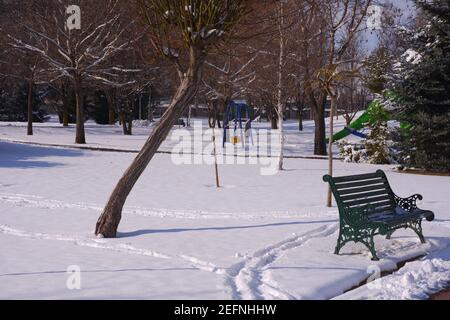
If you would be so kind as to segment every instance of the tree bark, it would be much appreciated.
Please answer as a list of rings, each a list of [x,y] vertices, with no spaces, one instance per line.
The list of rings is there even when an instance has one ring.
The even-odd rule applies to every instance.
[[[336,110],[337,98],[335,95],[331,95],[331,100],[330,121],[329,135],[328,148],[328,174],[333,177],[333,153],[332,153],[334,129],[334,113]],[[328,187],[327,200],[327,207],[331,207],[332,205],[332,192],[330,187]]]
[[[152,98],[152,90],[151,86],[149,87],[148,96],[147,110],[148,114],[148,120],[150,123],[153,122],[153,115]]]
[[[220,188],[220,184],[218,166],[217,156],[216,145],[216,139],[214,127],[212,128],[213,136],[213,149],[214,159],[215,173],[216,187],[219,188]]]
[[[326,141],[325,118],[325,105],[320,100],[317,106],[314,111],[315,132],[314,147],[314,155],[327,155],[326,146]]]
[[[299,126],[299,131],[303,131],[304,127],[303,129],[303,111],[304,107],[299,105],[298,107],[298,111],[299,123],[298,122]]]
[[[126,135],[131,135],[129,128],[129,121],[127,120],[124,112],[122,112],[121,121],[123,130],[123,134]]]
[[[67,85],[63,84],[61,89],[62,95],[62,104],[63,102],[62,111],[62,123],[63,127],[68,127],[69,125],[69,104],[68,106],[69,100],[69,91],[66,86]]]
[[[86,143],[84,126],[84,110],[81,84],[81,80],[79,76],[80,75],[75,75],[74,87],[75,91],[76,103],[76,136],[75,143],[78,144],[84,144]]]
[[[27,127],[27,135],[33,135],[33,106],[32,101],[33,85],[33,81],[31,77],[28,82],[28,92],[27,111],[28,124]]]
[[[179,87],[168,108],[137,156],[119,181],[112,193],[107,204],[96,225],[95,234],[108,238],[115,237],[119,223],[120,223],[122,210],[127,198],[133,187],[151,160],[161,144],[165,139],[176,122],[177,119],[181,116],[192,99],[195,95],[199,85],[204,56],[195,56],[191,49],[191,61],[188,70],[181,80]]]
[[[108,107],[108,123],[109,125],[113,125],[115,122],[115,111],[116,107],[115,102],[116,102],[114,93],[110,91],[110,92],[107,93]]]
[[[284,133],[283,129],[284,121],[284,105],[282,100],[283,98],[283,78],[284,56],[284,46],[283,23],[283,0],[279,4],[279,49],[278,82],[277,103],[278,121],[279,135],[280,152],[278,162],[278,168],[280,171],[283,170],[283,164],[284,156],[283,152],[284,146]]]
[[[66,104],[63,105],[63,110],[62,123],[63,127],[68,127],[69,125],[69,116],[68,109]]]

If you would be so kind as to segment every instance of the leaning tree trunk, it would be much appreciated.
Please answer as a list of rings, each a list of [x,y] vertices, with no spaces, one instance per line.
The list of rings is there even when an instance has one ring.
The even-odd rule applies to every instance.
[[[137,156],[119,181],[112,193],[107,204],[96,225],[95,234],[108,238],[115,237],[119,223],[120,223],[122,210],[127,198],[133,187],[151,160],[161,144],[165,139],[176,122],[177,119],[181,116],[196,93],[201,75],[201,71],[202,63],[197,62],[192,64],[186,76],[183,77],[176,93],[174,96],[170,105]]]
[[[33,109],[32,99],[33,87],[33,81],[31,78],[28,82],[28,89],[27,114],[28,120],[27,118],[28,123],[27,130],[27,135],[33,135]]]
[[[75,76],[75,85],[74,85],[76,101],[76,136],[75,143],[80,144],[84,144],[86,143],[84,126],[84,113],[83,100],[81,90],[81,80],[79,76]]]

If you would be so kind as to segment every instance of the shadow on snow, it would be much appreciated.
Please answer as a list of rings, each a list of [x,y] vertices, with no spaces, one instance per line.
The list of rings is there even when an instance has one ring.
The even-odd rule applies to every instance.
[[[36,160],[40,158],[55,157],[75,157],[84,155],[83,151],[59,148],[53,148],[3,142],[0,141],[0,168],[20,168],[24,169],[31,168],[46,168],[64,166],[64,164],[56,162],[52,159]]]
[[[255,225],[232,226],[222,227],[211,227],[189,228],[160,229],[147,229],[139,230],[128,232],[117,232],[118,237],[122,238],[131,237],[135,237],[148,234],[163,233],[179,233],[184,232],[207,231],[225,231],[230,230],[249,229],[271,227],[276,227],[294,225],[315,224],[330,223],[334,223],[338,220],[323,220],[321,221],[303,221],[295,222],[275,223]]]

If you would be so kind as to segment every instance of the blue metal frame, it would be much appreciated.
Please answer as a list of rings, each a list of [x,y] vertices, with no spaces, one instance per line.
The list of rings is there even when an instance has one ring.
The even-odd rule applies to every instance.
[[[236,132],[238,123],[242,134],[243,129],[246,131],[251,129],[251,120],[249,106],[245,104],[239,104],[232,101],[228,105],[226,109],[223,124],[224,131],[223,138],[223,146],[224,148],[227,141],[227,135],[226,133],[230,126],[230,120],[234,120],[234,132]],[[245,113],[248,120],[246,124],[245,128],[243,128],[242,118],[242,111],[244,107]],[[231,114],[234,116],[230,119]]]

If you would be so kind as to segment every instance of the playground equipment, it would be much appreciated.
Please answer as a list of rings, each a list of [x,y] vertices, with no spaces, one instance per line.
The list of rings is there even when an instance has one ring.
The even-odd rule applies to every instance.
[[[370,120],[369,113],[370,115],[370,110],[375,107],[378,106],[379,102],[378,100],[373,100],[368,106],[365,112],[348,126],[346,127],[342,130],[333,135],[333,141],[335,142],[340,140],[352,134],[362,138],[367,138],[367,136],[359,132],[359,130],[363,129],[367,124]]]
[[[348,126],[342,130],[333,135],[333,141],[335,142],[340,140],[352,134],[361,138],[367,138],[367,136],[359,131],[365,127],[368,123],[372,122],[371,113],[372,115],[372,109],[380,107],[380,101],[375,98],[368,106],[365,112]],[[386,97],[393,101],[397,101],[399,98],[392,92],[384,92],[385,97]],[[400,123],[400,128],[406,128],[410,127],[409,125],[404,123]],[[328,137],[327,140],[328,143]]]
[[[243,148],[245,145],[245,137],[249,136],[253,144],[253,138],[251,132],[251,125],[252,121],[251,119],[250,108],[245,102],[237,101],[231,101],[228,105],[226,109],[223,121],[223,127],[224,131],[223,138],[223,146],[224,148],[227,141],[227,130],[229,130],[234,123],[234,129],[233,134],[230,138],[230,142],[234,145],[241,143]],[[239,129],[239,136],[238,133],[238,127]]]
[[[345,130],[351,134],[363,139],[367,139],[368,137],[367,135],[354,129],[347,127],[345,127],[344,130]]]

